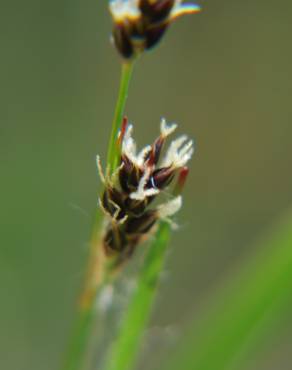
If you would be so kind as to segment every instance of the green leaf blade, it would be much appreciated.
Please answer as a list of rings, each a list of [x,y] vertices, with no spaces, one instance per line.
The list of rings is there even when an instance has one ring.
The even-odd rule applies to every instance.
[[[230,280],[220,288],[218,292],[210,299],[208,307],[203,315],[200,324],[196,319],[188,336],[182,344],[179,352],[175,358],[163,368],[171,370],[183,369],[188,370],[227,370],[234,359],[240,352],[253,332],[268,313],[277,307],[280,309],[292,292],[292,217],[290,217],[274,231],[271,236],[262,241],[255,246],[256,253],[251,260],[232,276]]]

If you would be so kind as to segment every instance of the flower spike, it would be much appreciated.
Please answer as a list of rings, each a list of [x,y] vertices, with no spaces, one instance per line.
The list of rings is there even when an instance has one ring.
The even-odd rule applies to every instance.
[[[160,162],[160,157],[166,138],[176,130],[177,124],[169,124],[163,118],[160,125],[160,134],[153,144],[145,146],[139,153],[133,135],[133,126],[128,124],[125,117],[118,139],[121,149],[121,162],[115,173],[111,175],[104,175],[102,169],[99,157],[97,157],[97,163],[101,179],[105,186],[104,194],[99,201],[100,206],[107,219],[107,223],[103,240],[104,249],[107,255],[117,255],[117,265],[129,258],[140,243],[147,238],[154,229],[160,219],[165,219],[174,225],[170,219],[181,207],[182,203],[181,191],[187,177],[188,170],[185,166],[193,152],[193,142],[184,135],[171,142],[164,159]],[[178,179],[173,192],[176,197],[158,206],[150,207],[152,201],[160,195],[171,183],[177,175]]]

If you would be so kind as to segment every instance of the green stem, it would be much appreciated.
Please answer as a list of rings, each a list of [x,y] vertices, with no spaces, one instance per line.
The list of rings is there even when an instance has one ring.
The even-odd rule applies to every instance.
[[[91,332],[91,328],[94,320],[94,305],[98,290],[103,286],[103,281],[102,272],[98,270],[102,268],[102,261],[98,254],[99,254],[100,239],[102,220],[101,212],[97,210],[93,226],[90,244],[90,252],[86,276],[86,279],[81,297],[78,303],[78,311],[76,315],[75,321],[69,344],[68,350],[62,370],[79,370],[83,368],[84,359]],[[97,275],[97,269],[100,275],[99,279],[95,278]]]
[[[94,323],[95,313],[94,309],[97,296],[100,290],[108,280],[108,272],[110,265],[105,260],[101,246],[102,221],[103,217],[98,207],[96,211],[96,216],[94,221],[90,243],[90,252],[85,284],[82,294],[75,324],[72,334],[69,347],[62,370],[79,370],[83,369],[84,361],[92,329]],[[117,144],[117,136],[123,116],[128,93],[129,85],[133,68],[133,63],[123,63],[122,69],[119,92],[114,116],[109,144],[108,157],[108,165],[112,171],[118,166],[119,150]]]
[[[170,237],[170,228],[169,224],[165,222],[161,222],[160,226],[144,261],[138,280],[137,287],[128,305],[116,340],[112,345],[109,351],[103,370],[130,370],[136,357],[145,327],[147,323],[157,288],[157,284],[163,265],[168,244]]]
[[[92,321],[94,316],[93,311],[93,305],[86,310],[79,311],[73,331],[68,353],[65,363],[63,367],[64,370],[73,370],[82,369],[82,365],[84,360],[85,350],[87,346]]]
[[[120,128],[124,113],[125,106],[128,94],[129,85],[133,69],[134,62],[126,62],[128,63],[123,63],[121,76],[120,87],[119,93],[112,125],[112,128],[109,145],[107,159],[107,163],[112,173],[118,165],[119,151],[117,144],[117,138],[118,132]]]

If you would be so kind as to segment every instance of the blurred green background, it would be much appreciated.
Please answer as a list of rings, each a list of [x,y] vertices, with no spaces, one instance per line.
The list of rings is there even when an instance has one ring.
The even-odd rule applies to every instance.
[[[219,287],[220,281],[244,261],[253,258],[252,242],[292,206],[291,142],[292,130],[292,89],[291,68],[292,5],[290,1],[204,1],[201,14],[179,20],[169,31],[158,48],[141,59],[135,69],[126,112],[135,125],[135,132],[140,144],[145,145],[156,136],[161,115],[180,124],[180,131],[196,139],[197,150],[191,165],[191,174],[185,193],[185,204],[178,218],[181,228],[174,235],[165,273],[151,323],[148,341],[137,369],[154,369],[172,350],[172,342],[200,311],[206,298]],[[49,1],[5,1],[1,2],[1,105],[0,148],[1,152],[0,275],[1,292],[0,319],[0,368],[4,370],[47,370],[58,369],[74,314],[73,307],[82,278],[82,273],[87,254],[87,243],[97,196],[98,178],[95,165],[95,154],[100,153],[104,159],[117,91],[120,69],[118,56],[109,42],[111,26],[106,1],[53,0]],[[257,349],[253,349],[241,370],[291,369],[292,332],[291,305],[272,326],[267,323],[265,340]]]

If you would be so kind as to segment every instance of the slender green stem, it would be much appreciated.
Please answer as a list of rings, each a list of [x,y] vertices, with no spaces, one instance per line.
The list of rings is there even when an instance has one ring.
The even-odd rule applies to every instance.
[[[136,289],[128,305],[116,340],[112,345],[109,351],[103,370],[130,370],[134,362],[146,324],[150,314],[151,309],[157,288],[157,284],[164,261],[168,243],[170,238],[170,228],[169,224],[163,221],[161,223],[142,266],[138,280]]]
[[[70,343],[69,348],[68,354],[63,368],[65,370],[73,370],[82,369],[82,366],[84,358],[85,351],[87,344],[90,331],[91,323],[94,315],[93,314],[92,306],[87,309],[88,310],[79,311],[76,320],[75,326],[73,329],[72,338]]]
[[[103,276],[100,270],[102,267],[102,262],[99,255],[100,235],[102,219],[101,212],[97,211],[94,221],[90,243],[90,252],[85,284],[81,297],[78,303],[78,311],[76,315],[74,326],[72,331],[68,349],[62,369],[63,370],[79,370],[83,368],[83,364],[88,342],[90,337],[91,329],[94,317],[94,303],[98,290],[102,285]],[[100,277],[98,277],[97,270]]]
[[[98,207],[96,212],[96,216],[94,221],[90,243],[90,252],[85,284],[82,294],[77,315],[64,365],[62,370],[79,370],[83,369],[84,361],[91,333],[95,315],[94,308],[98,293],[108,279],[108,272],[111,264],[106,262],[101,245],[102,221],[103,217]],[[119,151],[117,144],[117,136],[123,116],[128,93],[128,90],[133,68],[133,63],[123,63],[122,69],[119,92],[114,116],[109,144],[108,157],[108,165],[112,172],[118,166]]]
[[[110,167],[111,171],[114,171],[118,165],[119,150],[117,144],[117,137],[123,117],[126,102],[128,94],[129,84],[131,79],[133,68],[134,62],[129,62],[127,63],[123,63],[121,76],[120,87],[119,93],[112,125],[112,128],[108,150],[107,163]]]

